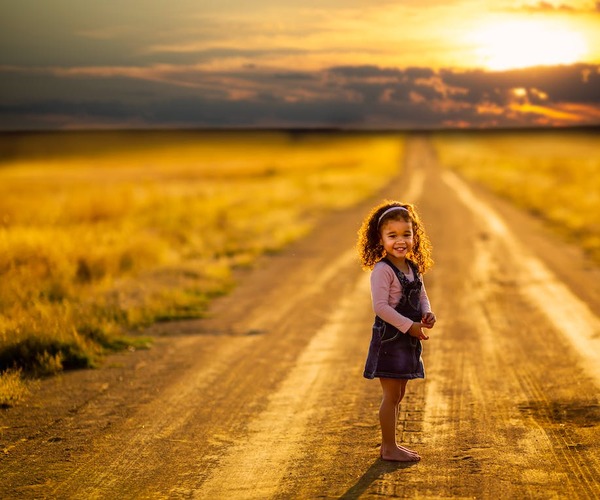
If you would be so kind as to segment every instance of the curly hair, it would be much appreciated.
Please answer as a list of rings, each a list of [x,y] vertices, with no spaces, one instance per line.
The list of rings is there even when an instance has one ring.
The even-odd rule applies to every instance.
[[[385,256],[385,251],[381,243],[380,227],[388,220],[402,220],[413,223],[413,249],[407,256],[417,267],[421,275],[433,266],[432,251],[432,246],[414,206],[414,205],[391,200],[386,200],[374,208],[363,221],[358,233],[357,249],[363,269],[370,269]],[[385,211],[393,207],[402,207],[406,209],[393,211],[381,217]]]

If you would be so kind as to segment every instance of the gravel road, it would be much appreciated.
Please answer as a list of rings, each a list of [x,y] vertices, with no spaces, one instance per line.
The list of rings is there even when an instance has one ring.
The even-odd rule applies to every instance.
[[[254,269],[239,272],[240,285],[229,295],[214,302],[208,319],[155,325],[149,332],[157,337],[153,349],[110,356],[102,369],[68,373],[41,382],[24,405],[0,412],[0,494],[0,498],[155,499],[421,498],[582,499],[600,498],[600,268],[586,259],[578,249],[558,239],[533,218],[440,167],[427,135],[414,135],[408,140],[404,170],[380,194],[358,206],[327,215],[308,237],[288,247],[283,253],[262,258]],[[409,382],[397,429],[402,442],[422,454],[422,462],[408,466],[379,460],[379,383],[361,378],[373,317],[370,305],[368,273],[361,271],[353,248],[358,227],[369,207],[384,197],[416,202],[434,245],[435,268],[424,277],[438,322],[423,348],[427,379]]]

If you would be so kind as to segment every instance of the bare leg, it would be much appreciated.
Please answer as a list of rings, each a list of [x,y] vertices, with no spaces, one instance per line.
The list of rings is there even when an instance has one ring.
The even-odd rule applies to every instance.
[[[402,379],[398,381],[402,384],[401,385],[399,398],[398,405],[397,403],[395,410],[396,408],[395,414],[396,422],[398,421],[399,407],[400,403],[402,400],[404,396],[406,389],[406,387],[408,380],[406,380]]]
[[[399,403],[396,407],[396,424],[398,420],[399,409],[400,403],[402,401],[406,391],[406,388],[408,380],[401,380],[402,384],[401,388],[400,399]],[[399,449],[406,451],[412,454],[419,456],[418,453],[413,450],[410,449],[400,445],[397,445]]]
[[[396,439],[396,426],[398,411],[398,406],[405,390],[406,380],[396,379],[380,378],[383,394],[382,402],[380,408],[379,415],[382,433],[381,457],[385,460],[400,461],[417,461],[421,458],[416,453],[397,446]]]

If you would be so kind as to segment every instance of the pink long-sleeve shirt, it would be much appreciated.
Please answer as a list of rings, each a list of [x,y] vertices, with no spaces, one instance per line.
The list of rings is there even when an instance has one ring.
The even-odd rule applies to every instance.
[[[395,308],[399,302],[402,295],[402,287],[392,268],[387,264],[383,262],[377,262],[374,267],[370,277],[372,302],[375,314],[388,323],[396,327],[402,332],[406,333],[412,325],[413,321],[397,312]],[[420,300],[421,310],[423,314],[431,312],[431,308],[424,284],[423,284],[420,295]],[[414,281],[414,273],[411,267],[411,272],[406,276],[409,281]]]

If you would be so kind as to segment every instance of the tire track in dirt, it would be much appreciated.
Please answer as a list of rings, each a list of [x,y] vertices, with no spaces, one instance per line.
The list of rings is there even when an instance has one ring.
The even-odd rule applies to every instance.
[[[219,466],[195,494],[199,498],[223,499],[240,498],[272,498],[277,494],[285,493],[287,489],[282,483],[290,467],[304,456],[303,445],[306,441],[307,427],[318,410],[317,401],[320,393],[331,378],[329,371],[340,363],[338,346],[348,325],[348,320],[356,310],[354,305],[360,302],[369,291],[368,279],[363,276],[356,284],[353,290],[342,299],[327,322],[313,337],[276,393],[269,397],[268,407],[249,424],[249,437],[231,448],[226,457],[219,461]]]
[[[156,413],[156,404],[141,409],[134,418],[121,429],[117,442],[97,449],[54,491],[68,497],[89,498],[100,492],[131,493],[138,497],[144,482],[150,482],[164,468],[160,456],[166,447],[185,449],[190,453],[189,470],[195,472],[196,478],[185,477],[179,483],[194,483],[202,479],[204,470],[220,470],[224,449],[235,449],[235,440],[247,433],[257,433],[251,423],[239,422],[240,415],[231,404],[248,402],[248,413],[255,415],[253,400],[257,395],[252,391],[252,377],[248,377],[243,370],[257,369],[255,360],[265,359],[266,363],[282,359],[269,359],[269,348],[261,334],[235,338],[218,344],[217,355],[191,370],[165,388],[157,402],[161,410]],[[300,319],[293,316],[293,309],[315,300],[315,296],[321,295],[326,284],[347,268],[354,268],[356,264],[355,251],[348,251],[337,258],[308,284],[295,292],[294,300],[281,301],[281,305],[274,310],[267,307],[257,307],[244,316],[244,321],[250,332],[272,330],[278,325],[285,325],[291,318],[300,324]],[[331,337],[332,325],[324,329],[313,348],[314,338],[308,345],[309,359],[301,356],[298,363],[306,369],[296,376],[291,386],[284,381],[277,394],[284,394],[279,398],[286,402],[288,397],[297,402],[297,393],[302,386],[302,377],[315,378],[319,364],[308,360],[320,351],[321,344]],[[200,411],[197,404],[209,404],[214,403],[203,427],[209,440],[200,459],[193,459],[195,445],[189,436]],[[285,419],[282,404],[278,410],[271,409],[271,415],[259,414],[268,423],[275,425]],[[168,494],[192,494],[194,487],[184,488],[180,485]],[[265,446],[258,445],[251,450],[260,458],[264,458]],[[272,344],[277,349],[286,340],[280,339]],[[147,497],[165,494],[150,490]],[[245,449],[237,458],[251,455]],[[252,482],[247,478],[242,484],[247,488]],[[312,385],[308,383],[303,389],[312,391]],[[223,487],[232,483],[226,478]],[[97,471],[90,477],[89,471],[93,469]],[[242,383],[235,377],[244,377]],[[224,393],[229,400],[223,401]],[[219,402],[225,403],[222,407],[218,407]]]
[[[596,498],[598,494],[599,451],[594,438],[598,423],[597,388],[597,366],[592,362],[597,353],[585,353],[572,344],[570,336],[562,334],[563,325],[552,315],[558,313],[562,322],[569,322],[573,312],[584,311],[578,321],[592,343],[596,319],[589,315],[589,308],[551,275],[535,257],[519,244],[517,235],[454,174],[445,171],[438,181],[439,201],[451,207],[456,216],[444,220],[448,227],[435,223],[434,233],[457,237],[458,251],[446,243],[436,255],[441,259],[434,295],[444,294],[438,327],[439,342],[433,343],[428,360],[430,365],[425,420],[425,445],[435,450],[435,456],[423,463],[423,470],[442,490],[458,496],[521,498],[551,498],[569,494],[571,498]],[[586,415],[578,422],[557,419],[556,408],[572,409]],[[562,297],[550,316],[547,302],[558,296]],[[580,387],[574,391],[567,381],[576,377]],[[430,166],[437,170],[434,154],[430,152]],[[424,485],[416,485],[416,494],[422,494]],[[549,286],[554,294],[545,293]],[[586,396],[578,395],[582,388]]]
[[[505,256],[518,255],[518,259],[510,259],[510,266],[520,275],[527,278],[520,282],[519,290],[522,297],[543,316],[547,324],[566,339],[576,354],[577,362],[585,374],[593,379],[596,395],[600,386],[600,319],[579,299],[538,259],[523,247],[501,219],[475,196],[465,183],[454,174],[446,170],[442,178],[458,195],[462,202],[472,210],[482,219],[494,238],[501,242],[510,241],[510,247],[502,250]],[[580,445],[574,434],[553,425],[552,413],[553,401],[547,396],[540,383],[539,365],[535,371],[525,363],[514,371],[522,390],[528,401],[534,401],[537,432],[534,440],[524,447],[532,447],[541,442],[545,442],[546,454],[554,458],[555,464],[567,464],[563,478],[569,486],[574,497],[593,498],[600,495],[600,483],[598,479],[597,460],[576,452]],[[475,272],[481,283],[493,279],[490,262],[477,267]],[[496,314],[487,316],[492,320],[485,322],[485,338],[489,341],[492,337],[492,325],[497,324],[502,313],[496,305]],[[479,249],[479,255],[489,261],[493,260],[484,249]],[[539,431],[544,432],[547,439],[540,438]],[[597,408],[593,402],[591,408]],[[548,477],[542,473],[539,477]],[[565,322],[570,326],[565,328]]]
[[[443,179],[458,195],[462,202],[484,220],[486,225],[496,238],[511,239],[512,253],[520,255],[520,259],[511,264],[518,267],[520,273],[529,277],[527,286],[522,289],[532,306],[543,312],[551,324],[569,340],[581,357],[587,373],[595,378],[597,384],[600,389],[600,318],[591,311],[589,307],[560,282],[542,262],[527,251],[510,232],[502,220],[487,206],[475,197],[466,184],[455,174],[446,170],[443,174]],[[569,327],[565,328],[565,318],[569,318]]]
[[[372,319],[370,313],[366,316],[370,294],[368,274],[362,273],[350,291],[333,306],[333,311],[326,323],[313,337],[276,393],[270,396],[268,407],[249,424],[249,438],[230,449],[227,456],[219,462],[219,466],[194,495],[200,498],[228,499],[233,498],[273,498],[277,496],[285,498],[298,495],[298,485],[283,484],[291,468],[306,455],[306,442],[316,441],[312,435],[318,428],[309,428],[309,424],[321,413],[327,413],[319,403],[326,388],[335,379],[334,372],[338,371],[345,361],[338,354],[343,351],[347,331],[356,324],[362,324]],[[346,268],[357,265],[356,251],[352,249],[343,254],[336,265],[327,270],[314,284],[314,289],[321,289],[324,283],[333,279]],[[404,199],[415,201],[423,190],[424,176],[418,171],[412,178]],[[366,307],[356,307],[363,303]],[[327,419],[321,414],[321,420]]]
[[[77,467],[69,474],[68,478],[57,485],[53,492],[57,497],[70,498],[92,498],[102,496],[111,491],[124,493],[123,483],[129,483],[135,492],[139,487],[134,478],[142,471],[161,468],[160,452],[156,448],[162,448],[164,452],[169,445],[194,449],[194,444],[181,431],[195,416],[198,410],[196,406],[188,403],[198,393],[205,392],[229,365],[224,360],[238,359],[255,339],[247,338],[240,341],[218,346],[220,356],[205,365],[187,373],[185,377],[175,381],[163,390],[157,398],[161,411],[157,413],[152,405],[148,408],[143,406],[113,435],[108,435],[93,447],[88,456],[79,458]]]
[[[347,250],[354,242],[354,233],[366,208],[370,208],[372,200],[356,208],[351,219],[346,211],[331,215],[325,223],[334,225],[321,231],[314,242],[309,240],[294,246],[282,257],[271,257],[265,271],[253,273],[255,282],[248,283],[213,308],[214,319],[170,325],[190,333],[207,332],[207,337],[175,337],[166,344],[172,358],[166,366],[148,364],[146,373],[151,379],[144,384],[136,373],[136,383],[143,389],[152,387],[153,395],[140,402],[136,394],[120,393],[125,416],[114,420],[108,432],[90,436],[79,452],[74,453],[72,439],[66,438],[56,445],[72,458],[66,463],[59,458],[45,466],[41,455],[37,485],[50,489],[52,497],[85,498],[116,496],[127,498],[156,498],[189,497],[217,470],[236,444],[252,435],[252,425],[265,410],[269,396],[277,393],[316,332],[320,331],[344,294],[351,293],[359,277],[365,279],[358,267],[354,250]],[[94,420],[99,414],[109,413],[115,394],[112,386],[97,403],[83,406],[70,420]],[[53,430],[57,434],[68,434],[64,421],[59,421]],[[18,487],[20,477],[16,471],[13,484],[26,496],[27,486]],[[369,312],[367,292],[362,299],[365,305],[356,309]],[[339,248],[336,239],[343,233],[345,243]],[[31,441],[22,451],[26,453],[35,444]],[[356,228],[348,233],[347,226]]]

